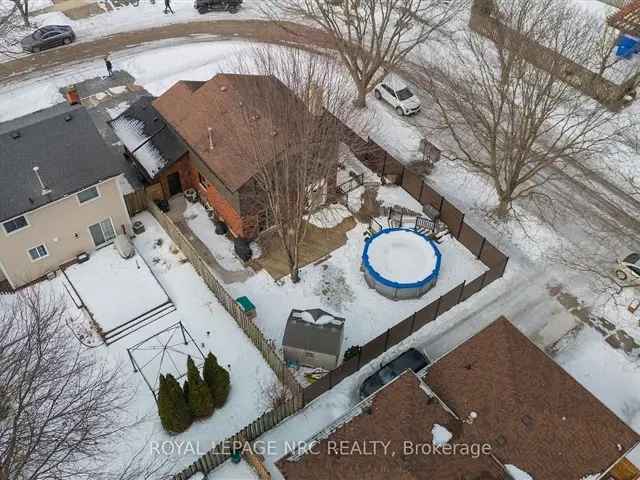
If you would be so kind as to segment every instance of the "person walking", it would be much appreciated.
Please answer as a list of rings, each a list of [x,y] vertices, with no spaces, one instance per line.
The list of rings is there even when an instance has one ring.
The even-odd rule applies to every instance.
[[[108,74],[109,77],[112,77],[112,64],[108,55],[104,57],[104,60],[105,64]]]
[[[175,14],[171,6],[170,0],[165,0],[165,8],[164,13],[167,14],[170,12],[172,13],[170,14]]]

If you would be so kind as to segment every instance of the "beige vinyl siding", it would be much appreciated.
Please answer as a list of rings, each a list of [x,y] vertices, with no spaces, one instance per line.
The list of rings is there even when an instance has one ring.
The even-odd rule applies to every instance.
[[[74,259],[80,253],[93,251],[95,246],[89,231],[89,226],[104,220],[110,218],[117,235],[125,225],[129,228],[130,220],[115,177],[98,184],[100,196],[81,205],[75,194],[24,214],[29,223],[28,227],[9,235],[0,226],[0,260],[5,268],[8,279],[14,288],[36,279],[57,268],[62,264]],[[47,250],[47,256],[33,262],[28,250],[43,244]]]

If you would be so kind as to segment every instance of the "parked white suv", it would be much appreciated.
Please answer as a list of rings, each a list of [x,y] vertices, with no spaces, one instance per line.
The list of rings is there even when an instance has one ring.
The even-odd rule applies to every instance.
[[[421,108],[421,102],[411,91],[408,86],[397,81],[392,81],[386,80],[376,85],[374,92],[375,97],[379,100],[384,100],[392,106],[400,116],[416,114]]]

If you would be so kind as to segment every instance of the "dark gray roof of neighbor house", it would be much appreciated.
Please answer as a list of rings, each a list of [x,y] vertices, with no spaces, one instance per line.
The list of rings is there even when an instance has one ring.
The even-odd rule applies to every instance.
[[[345,318],[336,317],[320,309],[300,310],[293,309],[291,312],[287,322],[283,339],[283,346],[301,349],[310,351],[338,356],[340,354]]]
[[[0,124],[0,220],[6,220],[72,194],[106,179],[119,175],[121,169],[97,130],[89,114],[83,106],[55,112],[51,117],[44,112],[34,118],[34,122],[26,124],[23,119]],[[39,167],[39,173],[46,187],[52,192],[45,196],[33,170],[35,166]]]
[[[126,110],[121,114],[109,123],[112,124],[120,119],[132,120],[141,123],[142,131],[138,133],[140,137],[149,138],[148,142],[154,146],[162,157],[163,163],[162,168],[152,175],[136,157],[134,149],[140,145],[127,145],[127,138],[120,138],[124,145],[132,154],[137,163],[140,164],[140,169],[149,182],[158,176],[157,175],[177,161],[188,151],[187,148],[180,138],[172,131],[163,118],[153,106],[152,101],[156,98],[150,95],[146,95],[141,97]]]

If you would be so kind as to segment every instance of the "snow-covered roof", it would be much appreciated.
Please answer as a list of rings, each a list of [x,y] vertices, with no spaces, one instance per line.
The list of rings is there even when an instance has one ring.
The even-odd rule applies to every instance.
[[[153,144],[150,137],[144,134],[144,123],[138,120],[125,117],[119,117],[111,123],[114,132],[149,175],[152,179],[158,173],[167,165],[167,161]]]
[[[183,156],[187,151],[186,146],[173,132],[152,105],[153,97],[145,96],[139,99],[123,112],[109,123],[114,132],[142,169],[149,181],[153,180],[157,174]]]

